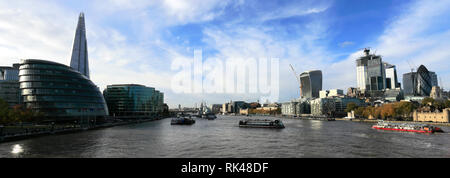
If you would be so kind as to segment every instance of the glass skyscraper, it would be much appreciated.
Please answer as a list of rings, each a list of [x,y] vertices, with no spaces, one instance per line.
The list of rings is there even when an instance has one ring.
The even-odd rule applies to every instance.
[[[383,64],[381,56],[370,54],[370,49],[364,49],[365,55],[356,60],[357,66],[357,84],[358,88],[362,90],[373,91],[380,91],[385,89],[386,87],[386,74],[384,68],[384,64]]]
[[[26,107],[45,114],[48,119],[56,120],[77,119],[81,117],[100,117],[108,115],[108,110],[103,96],[96,85],[84,75],[77,71],[65,65],[49,61],[32,59],[28,59],[21,62],[19,73],[19,79],[21,94],[23,98],[23,102]]]
[[[319,98],[319,93],[322,89],[322,72],[319,70],[314,70],[312,71],[307,71],[301,74],[300,77],[302,88],[302,93],[301,97],[304,98]]]
[[[88,78],[90,78],[89,69],[89,62],[88,57],[87,42],[86,35],[85,22],[84,13],[80,13],[78,23],[76,30],[75,35],[73,46],[71,59],[70,63],[70,67],[71,67],[87,77]]]
[[[147,115],[149,116],[157,114],[163,111],[164,94],[160,92],[151,87],[147,87],[142,85],[130,84],[125,84],[121,85],[110,85],[104,90],[103,94],[107,103],[111,116],[138,116]]]
[[[433,86],[432,79],[428,70],[425,66],[421,65],[418,69],[417,72],[413,72],[407,73],[403,75],[403,81],[404,93],[405,95],[420,96],[429,96],[431,92],[432,86]]]

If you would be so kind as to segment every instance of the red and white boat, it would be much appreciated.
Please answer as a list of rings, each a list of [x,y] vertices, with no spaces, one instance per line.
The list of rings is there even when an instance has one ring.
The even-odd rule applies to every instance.
[[[427,124],[423,124],[403,123],[393,123],[389,122],[379,121],[377,125],[372,126],[372,128],[382,130],[402,131],[409,132],[427,133],[442,132],[444,131],[441,128],[433,126]]]

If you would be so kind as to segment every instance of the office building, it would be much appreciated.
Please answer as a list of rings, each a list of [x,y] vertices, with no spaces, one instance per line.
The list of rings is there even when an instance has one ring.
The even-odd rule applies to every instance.
[[[96,85],[84,75],[77,71],[65,65],[50,61],[31,59],[27,59],[21,61],[19,75],[20,89],[25,107],[30,108],[35,111],[43,113],[48,120],[54,120],[58,121],[85,118],[101,118],[108,115],[108,110],[103,96]]]
[[[389,63],[384,63],[385,72],[386,78],[386,89],[393,89],[400,88],[400,83],[398,82],[396,66],[395,65],[387,64]]]
[[[153,116],[163,112],[164,110],[164,95],[160,92],[151,87],[147,87],[142,85],[130,84],[121,84],[117,85],[108,85],[103,94],[105,98],[111,116]]]
[[[302,86],[302,98],[319,98],[319,93],[321,89],[322,91],[322,72],[319,70],[313,70],[311,71],[307,71],[301,74],[300,77],[301,82]]]
[[[19,68],[20,64],[13,64],[13,66],[12,67],[6,66],[0,66],[0,99],[2,99],[8,103],[11,107],[15,105],[21,104],[22,101],[19,88]]]
[[[432,88],[434,86],[440,86],[438,84],[438,80],[437,76],[435,72],[429,71],[429,73],[431,80],[431,84]]]
[[[320,97],[318,98],[336,97],[339,97],[344,96],[343,90],[339,89],[334,89],[330,90],[321,90],[320,93]]]
[[[357,68],[357,86],[360,90],[369,91],[380,91],[385,89],[386,80],[386,76],[381,56],[373,54],[370,54],[370,49],[365,49],[364,51],[365,55],[356,60]]]
[[[421,65],[417,70],[417,72],[413,72],[407,73],[403,75],[403,80],[404,94],[410,96],[430,96],[431,91],[432,87],[432,79],[427,68],[423,65]]]
[[[75,35],[73,46],[71,59],[70,63],[70,67],[71,67],[87,77],[88,78],[90,77],[89,70],[88,50],[87,44],[86,33],[85,22],[84,13],[81,13],[79,16],[78,22]]]
[[[332,98],[316,98],[318,99],[311,100],[311,114],[314,116],[329,116],[334,115],[335,111],[336,111],[335,100]]]

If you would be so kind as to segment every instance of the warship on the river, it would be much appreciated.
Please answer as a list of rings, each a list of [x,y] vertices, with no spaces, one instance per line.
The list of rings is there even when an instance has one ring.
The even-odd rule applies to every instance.
[[[171,125],[191,125],[195,123],[195,120],[190,117],[192,116],[188,115],[180,114],[177,118],[173,118],[171,121]]]

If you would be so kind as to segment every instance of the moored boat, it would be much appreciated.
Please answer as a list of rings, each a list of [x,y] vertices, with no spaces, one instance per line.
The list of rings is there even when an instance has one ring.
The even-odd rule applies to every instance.
[[[433,126],[426,124],[403,123],[394,123],[382,121],[379,121],[377,125],[372,126],[372,128],[382,130],[402,131],[409,132],[427,133],[442,132],[444,131],[441,128]]]
[[[258,128],[285,128],[285,127],[281,120],[270,120],[252,119],[245,119],[247,120],[243,120],[239,121],[239,127],[243,127]]]
[[[195,123],[195,120],[190,117],[192,116],[181,115],[176,118],[173,118],[171,121],[171,125],[191,125]]]

